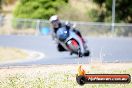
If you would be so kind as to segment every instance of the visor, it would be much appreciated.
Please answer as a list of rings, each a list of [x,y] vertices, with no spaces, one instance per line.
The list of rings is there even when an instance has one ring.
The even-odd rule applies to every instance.
[[[58,21],[59,20],[55,20],[51,21],[51,23],[57,23]]]

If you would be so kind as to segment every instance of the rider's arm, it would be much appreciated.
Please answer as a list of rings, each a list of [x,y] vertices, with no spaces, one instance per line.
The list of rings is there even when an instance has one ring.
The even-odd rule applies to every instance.
[[[52,39],[55,40],[56,36],[56,35],[53,28],[51,31],[51,33]]]

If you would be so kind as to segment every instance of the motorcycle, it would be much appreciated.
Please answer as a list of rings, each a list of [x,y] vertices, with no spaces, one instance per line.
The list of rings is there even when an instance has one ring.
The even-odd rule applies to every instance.
[[[89,51],[87,46],[86,43],[84,43],[83,39],[78,35],[74,32],[72,31],[74,30],[70,29],[69,30],[65,27],[62,27],[58,29],[56,37],[57,37],[57,42],[62,46],[63,46],[64,49],[68,51],[70,51],[71,56],[73,54],[75,54],[79,56],[79,57],[88,56],[90,55],[90,51]]]

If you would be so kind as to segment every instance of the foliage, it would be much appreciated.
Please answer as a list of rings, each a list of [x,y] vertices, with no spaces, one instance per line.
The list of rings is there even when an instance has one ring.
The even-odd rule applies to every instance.
[[[115,10],[116,8],[115,21],[118,22],[123,22],[132,23],[132,8],[131,10],[132,6],[132,3],[131,5],[132,1],[132,0],[116,0],[116,6]],[[97,21],[111,21],[112,7],[112,1],[114,0],[93,0],[96,4],[97,2],[97,4],[100,8],[99,7],[100,11],[98,11],[98,19],[100,19]],[[100,13],[101,11],[101,14],[99,14]]]
[[[43,19],[47,19],[52,15],[57,13],[61,7],[62,7],[69,1],[67,0],[20,0],[20,2],[16,7],[14,11],[14,16],[20,18],[32,18]]]

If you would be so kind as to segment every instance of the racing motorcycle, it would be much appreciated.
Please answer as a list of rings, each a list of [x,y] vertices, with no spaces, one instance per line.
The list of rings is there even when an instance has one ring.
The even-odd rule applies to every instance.
[[[71,56],[73,54],[75,54],[79,56],[79,57],[88,56],[90,55],[90,50],[89,52],[88,48],[86,44],[80,36],[75,33],[72,29],[70,30],[69,28],[69,31],[66,27],[62,27],[58,29],[56,37],[57,37],[57,41],[65,50],[70,51]]]

